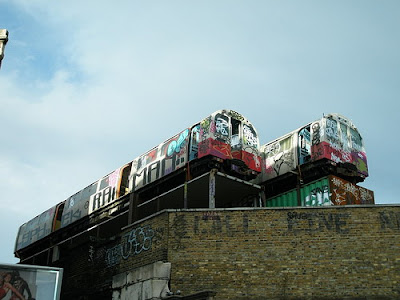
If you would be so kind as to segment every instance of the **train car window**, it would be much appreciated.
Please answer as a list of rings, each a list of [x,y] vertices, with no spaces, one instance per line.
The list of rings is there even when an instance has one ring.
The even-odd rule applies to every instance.
[[[109,176],[111,175],[106,175],[108,176],[103,177],[100,182],[100,186],[99,190],[103,190],[105,188],[109,186]]]
[[[299,147],[300,145],[299,152],[299,159],[300,165],[309,161],[311,157],[311,143],[310,126],[308,126],[304,128],[299,132]]]
[[[352,147],[354,149],[358,151],[363,151],[362,139],[361,136],[358,131],[352,128],[350,128],[351,137]]]
[[[198,157],[198,145],[200,141],[200,124],[198,124],[193,127],[191,131],[190,143],[189,160],[192,160]]]
[[[289,150],[292,148],[292,136],[290,136],[280,141],[280,148],[281,152]]]
[[[342,123],[340,123],[341,139],[341,141],[343,145],[343,149],[347,151],[349,148],[348,132],[347,131],[348,128],[346,124]]]
[[[72,206],[76,203],[81,201],[82,197],[82,191],[80,191],[70,197],[69,199],[69,203],[73,203],[68,205]]]
[[[258,137],[255,130],[252,126],[247,124],[243,124],[243,142],[245,146],[248,146],[255,149],[258,149],[259,145]]]
[[[58,205],[56,209],[56,214],[53,225],[53,231],[56,230],[57,230],[61,227],[61,223],[62,215],[64,208],[64,204],[66,203],[62,203]]]
[[[123,168],[121,179],[119,194],[119,197],[121,197],[129,192],[129,176],[131,169],[131,164],[129,164],[129,165]]]
[[[234,147],[240,144],[240,126],[241,122],[233,118],[231,120],[232,129],[231,146]]]
[[[82,199],[87,200],[85,199],[89,200],[91,196],[95,194],[97,190],[97,182],[86,187],[82,192]]]
[[[326,126],[325,131],[327,136],[329,140],[333,142],[337,142],[339,137],[338,136],[338,126],[337,121],[331,118],[327,118],[326,121]]]
[[[216,114],[215,119],[215,134],[216,138],[218,138],[224,141],[226,141],[229,137],[230,134],[229,117],[226,116],[221,114]]]

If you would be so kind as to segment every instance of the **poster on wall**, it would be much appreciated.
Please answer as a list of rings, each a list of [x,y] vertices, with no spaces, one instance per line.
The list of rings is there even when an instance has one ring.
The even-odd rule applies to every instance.
[[[60,294],[63,271],[63,269],[59,268],[48,267],[28,265],[21,265],[17,264],[13,265],[9,264],[0,264],[0,300],[39,300],[41,299],[56,300],[60,299]]]

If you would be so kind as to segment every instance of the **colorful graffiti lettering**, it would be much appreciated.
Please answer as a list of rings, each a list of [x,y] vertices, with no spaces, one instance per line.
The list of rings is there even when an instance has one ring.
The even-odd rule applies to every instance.
[[[170,157],[175,153],[179,154],[184,147],[185,143],[186,145],[188,134],[189,136],[189,129],[186,129],[180,134],[178,139],[176,140],[171,141],[169,145],[168,144],[167,156]]]

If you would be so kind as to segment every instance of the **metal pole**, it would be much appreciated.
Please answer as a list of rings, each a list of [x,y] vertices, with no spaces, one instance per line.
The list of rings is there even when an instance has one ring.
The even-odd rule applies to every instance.
[[[213,169],[210,171],[209,180],[209,208],[215,208],[215,199],[216,185],[215,174],[216,174],[218,170],[217,169]]]
[[[1,67],[1,63],[4,56],[4,49],[6,44],[8,40],[8,31],[5,29],[0,29],[0,69]]]

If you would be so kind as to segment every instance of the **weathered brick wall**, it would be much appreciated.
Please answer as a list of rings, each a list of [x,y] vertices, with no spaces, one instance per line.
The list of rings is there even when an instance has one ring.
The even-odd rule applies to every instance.
[[[216,299],[400,299],[400,206],[343,206],[318,208],[282,208],[232,209],[167,211],[124,229],[119,236],[103,240],[99,237],[76,247],[62,251],[59,266],[65,268],[62,299],[78,299],[77,295],[85,295],[84,299],[111,299],[113,276],[159,261],[171,263],[171,273],[170,290],[181,290],[184,296],[200,291],[209,290],[217,292]],[[96,296],[95,291],[100,291]]]
[[[85,234],[84,237],[79,237],[80,244],[77,244],[77,238],[61,246],[60,260],[55,263],[54,265],[64,268],[64,277],[61,296],[61,300],[82,299],[88,299],[92,300],[106,299],[108,300],[112,298],[112,292],[113,276],[136,269],[142,266],[150,264],[156,261],[167,261],[167,255],[168,213],[162,213],[157,216],[144,221],[138,224],[134,224],[122,230],[119,235],[110,237],[100,228],[99,230],[95,229]]]
[[[181,290],[185,295],[201,290],[213,290],[217,292],[217,299],[297,299],[302,298],[341,299],[345,298],[400,299],[400,207],[344,207],[285,209],[223,210],[170,213],[168,260],[172,263],[171,290]]]

